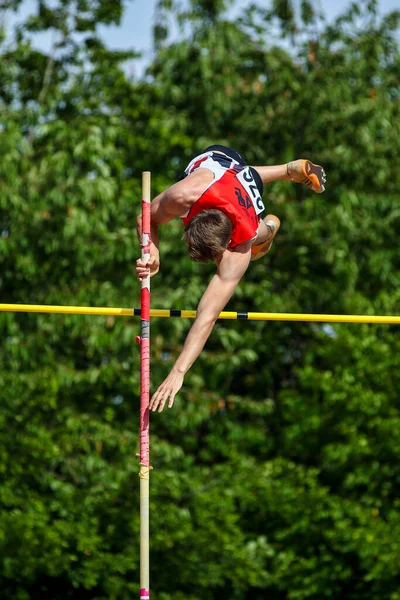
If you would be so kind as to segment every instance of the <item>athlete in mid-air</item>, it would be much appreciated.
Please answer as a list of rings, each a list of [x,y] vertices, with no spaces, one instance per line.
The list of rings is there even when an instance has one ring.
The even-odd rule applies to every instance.
[[[292,181],[306,185],[315,192],[323,193],[326,179],[324,169],[308,160],[302,159],[276,166],[249,167],[240,152],[221,145],[212,145],[191,161],[185,171],[183,178],[155,198],[151,204],[151,239],[150,260],[146,264],[139,258],[136,269],[139,281],[150,272],[150,276],[156,275],[160,267],[158,227],[178,217],[182,218],[184,226],[184,238],[191,259],[200,262],[215,262],[217,269],[202,297],[197,310],[197,316],[188,334],[182,351],[168,376],[151,398],[150,409],[162,411],[166,402],[172,407],[175,396],[182,386],[185,375],[201,352],[220,313],[224,308],[249,265],[250,261],[259,259],[268,253],[280,226],[280,220],[270,213],[264,219],[260,216],[264,209],[262,198],[264,184],[279,180]],[[137,231],[141,240],[141,216],[139,216]]]

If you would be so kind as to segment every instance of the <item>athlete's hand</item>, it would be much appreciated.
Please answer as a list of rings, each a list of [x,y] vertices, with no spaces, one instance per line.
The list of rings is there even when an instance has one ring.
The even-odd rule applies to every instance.
[[[150,274],[150,277],[154,276],[159,270],[160,265],[158,256],[150,256],[149,262],[145,263],[141,258],[136,261],[136,269],[138,280],[141,282],[143,278]]]
[[[168,409],[173,406],[175,396],[181,388],[183,383],[184,375],[176,371],[172,370],[168,376],[153,395],[151,399],[149,407],[151,411],[156,411],[158,407],[158,412],[162,412],[165,404],[168,399]]]

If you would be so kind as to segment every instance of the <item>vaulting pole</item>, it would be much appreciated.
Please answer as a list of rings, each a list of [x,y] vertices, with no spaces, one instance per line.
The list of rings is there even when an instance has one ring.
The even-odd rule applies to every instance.
[[[150,459],[149,424],[150,378],[150,275],[142,278],[141,287],[141,325],[140,348],[140,371],[141,375],[140,392],[140,470],[139,474],[140,480],[140,600],[150,600],[149,563],[149,487]],[[147,262],[150,257],[150,202],[151,172],[142,172],[142,237],[141,244],[143,261]]]

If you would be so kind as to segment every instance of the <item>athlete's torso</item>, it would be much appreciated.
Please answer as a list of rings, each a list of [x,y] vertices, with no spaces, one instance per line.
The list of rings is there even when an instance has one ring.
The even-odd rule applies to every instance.
[[[241,165],[236,161],[221,153],[211,151],[195,157],[184,172],[188,175],[198,168],[207,168],[213,173],[214,178],[199,198],[192,206],[188,212],[182,219],[185,226],[189,223],[192,218],[204,209],[216,208],[224,212],[232,222],[232,234],[228,249],[248,241],[254,240],[258,233],[259,214],[265,209],[259,192],[249,167]]]

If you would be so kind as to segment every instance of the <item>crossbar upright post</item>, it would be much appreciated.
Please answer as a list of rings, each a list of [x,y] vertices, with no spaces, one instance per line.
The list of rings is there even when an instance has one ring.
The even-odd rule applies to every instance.
[[[140,348],[140,371],[141,375],[140,392],[140,470],[139,474],[140,480],[140,600],[150,600],[149,563],[149,488],[150,460],[149,425],[150,377],[150,275],[142,278],[141,287],[141,325]],[[143,261],[147,262],[150,257],[150,210],[151,172],[142,172],[142,223],[141,256]]]

